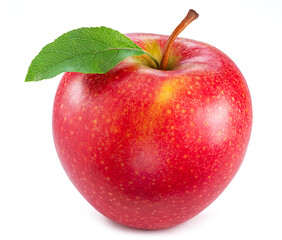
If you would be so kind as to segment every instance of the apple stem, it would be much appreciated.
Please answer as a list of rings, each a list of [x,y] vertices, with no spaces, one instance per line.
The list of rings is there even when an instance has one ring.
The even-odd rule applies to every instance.
[[[173,43],[177,37],[190,23],[199,17],[199,14],[195,11],[191,9],[190,9],[187,15],[186,16],[182,21],[175,29],[170,36],[165,46],[164,51],[160,65],[159,69],[162,70],[166,70],[169,58]]]

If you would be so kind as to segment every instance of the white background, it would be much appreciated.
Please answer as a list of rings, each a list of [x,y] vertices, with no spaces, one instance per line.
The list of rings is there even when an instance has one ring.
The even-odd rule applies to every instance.
[[[41,240],[52,239],[190,239],[282,239],[282,193],[282,79],[281,75],[282,63],[282,4],[281,0],[192,1],[158,1],[152,0],[132,1],[88,1],[82,0],[48,1],[32,0],[2,1],[0,5],[1,42],[0,47],[1,66],[0,81],[0,212],[0,239],[6,240],[15,239]],[[53,99],[61,76],[35,83],[24,83],[25,75],[31,61],[42,47],[63,33],[73,29],[85,26],[108,26],[123,33],[134,32],[149,32],[169,35],[186,14],[189,8],[194,8],[201,16],[181,34],[181,37],[191,38],[212,44],[230,56],[242,71],[248,83],[252,96],[254,117],[252,135],[247,154],[240,170],[225,192],[211,205],[194,219],[170,229],[155,231],[136,230],[111,222],[91,207],[71,184],[61,166],[53,144],[51,123]]]

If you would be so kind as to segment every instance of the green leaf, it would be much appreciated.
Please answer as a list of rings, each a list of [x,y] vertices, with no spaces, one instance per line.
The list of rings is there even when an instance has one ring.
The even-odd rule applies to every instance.
[[[148,54],[158,67],[158,62],[149,53],[145,51],[124,35],[112,29],[104,27],[98,27],[94,28],[82,28],[70,31],[64,34],[51,43],[45,46],[33,60],[29,68],[25,81],[36,81],[51,78],[63,72],[101,73],[106,73],[122,60],[130,56]]]

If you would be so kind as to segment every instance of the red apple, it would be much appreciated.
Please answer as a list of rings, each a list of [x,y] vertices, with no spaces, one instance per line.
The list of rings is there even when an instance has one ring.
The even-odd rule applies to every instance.
[[[192,40],[179,38],[174,42],[168,65],[171,70],[162,70],[151,68],[143,58],[131,57],[124,60],[106,74],[65,73],[59,85],[54,102],[53,119],[53,132],[56,149],[64,169],[72,182],[89,203],[101,213],[114,221],[132,227],[146,229],[156,229],[167,228],[190,219],[199,213],[214,201],[228,185],[240,167],[249,141],[252,122],[252,110],[250,94],[245,79],[232,60],[216,48],[204,43]],[[168,39],[167,36],[148,34],[127,34],[135,43],[158,58]]]

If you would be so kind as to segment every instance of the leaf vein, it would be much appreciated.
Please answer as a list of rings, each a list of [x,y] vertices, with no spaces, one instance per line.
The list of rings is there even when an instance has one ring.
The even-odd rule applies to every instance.
[[[127,48],[111,48],[102,50],[90,52],[86,53],[88,54],[94,54],[94,57],[97,53],[101,52],[104,52],[114,50],[128,50],[137,52],[141,52],[145,54],[145,52],[143,50]],[[73,58],[76,58],[82,56],[80,55],[85,55],[85,53],[81,53],[83,54],[75,55],[74,56],[74,57],[65,58],[60,61],[55,61],[52,59],[44,59],[46,60],[55,62],[53,63],[55,64],[51,64],[44,68],[43,72],[48,70],[48,68],[50,68],[57,64],[65,61],[70,60]],[[55,51],[56,53],[56,50],[49,50],[51,51]],[[92,57],[91,59],[93,59]],[[37,72],[39,72],[38,70]]]

